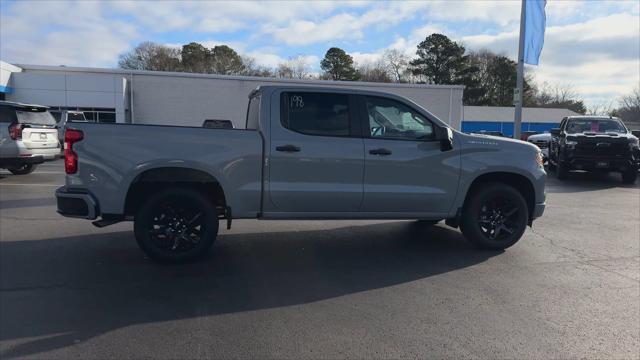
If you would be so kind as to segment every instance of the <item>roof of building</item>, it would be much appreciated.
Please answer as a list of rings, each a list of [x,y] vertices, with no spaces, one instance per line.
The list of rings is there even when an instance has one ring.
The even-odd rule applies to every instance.
[[[470,106],[464,106],[464,112],[463,117],[464,121],[485,121],[508,122],[514,122],[515,107]],[[522,122],[560,122],[564,116],[579,116],[580,114],[570,110],[561,108],[535,108],[523,107]]]
[[[170,76],[175,77],[188,77],[217,79],[236,80],[250,80],[286,82],[301,84],[311,84],[315,85],[322,84],[345,86],[387,87],[410,88],[432,88],[460,90],[464,89],[464,85],[447,85],[396,83],[365,82],[359,81],[341,81],[310,79],[289,79],[251,76],[208,74],[180,72],[150,71],[144,70],[129,70],[113,68],[97,68],[41,65],[19,64],[17,65],[25,71],[50,71],[73,72],[100,73],[130,75]]]

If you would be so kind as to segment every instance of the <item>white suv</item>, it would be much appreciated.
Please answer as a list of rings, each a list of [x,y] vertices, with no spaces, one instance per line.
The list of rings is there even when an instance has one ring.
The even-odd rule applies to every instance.
[[[35,165],[47,161],[53,160],[61,156],[61,149],[55,120],[49,111],[47,107],[43,106],[4,101],[0,101],[0,168],[5,168],[17,175],[29,174],[35,169]]]

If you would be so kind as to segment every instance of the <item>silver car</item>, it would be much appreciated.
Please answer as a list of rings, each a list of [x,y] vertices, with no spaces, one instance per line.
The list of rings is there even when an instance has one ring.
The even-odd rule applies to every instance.
[[[31,173],[37,164],[56,159],[61,156],[61,147],[59,142],[55,119],[45,106],[4,101],[0,101],[0,168],[5,168],[14,174],[19,175]]]

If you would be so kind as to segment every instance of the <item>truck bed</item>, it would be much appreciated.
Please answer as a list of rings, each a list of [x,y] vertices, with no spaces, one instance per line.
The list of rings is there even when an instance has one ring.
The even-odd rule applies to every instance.
[[[79,188],[86,189],[99,200],[101,214],[122,214],[130,184],[145,171],[162,168],[189,168],[201,171],[214,177],[226,192],[235,194],[228,205],[232,207],[236,215],[246,217],[253,217],[259,212],[261,191],[262,138],[258,131],[239,129],[213,129],[207,128],[149,125],[84,123],[72,123],[67,127],[83,131],[84,136],[83,140],[74,144],[73,149],[78,155],[78,173],[67,176],[66,185],[68,189]]]

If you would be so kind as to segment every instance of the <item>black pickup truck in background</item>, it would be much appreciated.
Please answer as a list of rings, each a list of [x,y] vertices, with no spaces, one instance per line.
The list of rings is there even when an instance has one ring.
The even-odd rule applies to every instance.
[[[632,135],[619,118],[600,116],[573,116],[563,118],[559,127],[550,131],[552,135],[549,152],[549,166],[551,170],[555,170],[558,178],[562,179],[566,178],[569,171],[576,170],[611,172],[621,172],[624,183],[634,183],[637,179],[640,162],[640,152],[638,138]]]

